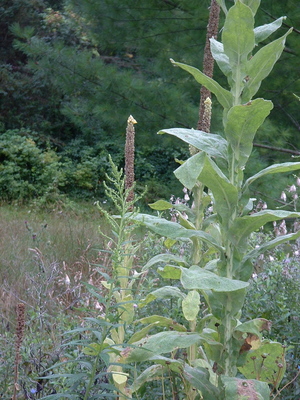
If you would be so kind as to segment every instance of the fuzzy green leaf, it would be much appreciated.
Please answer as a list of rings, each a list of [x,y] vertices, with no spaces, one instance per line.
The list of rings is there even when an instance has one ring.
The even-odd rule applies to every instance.
[[[242,217],[236,219],[233,224],[229,231],[229,235],[231,240],[236,247],[243,252],[245,243],[244,241],[250,234],[266,224],[266,223],[284,219],[289,218],[300,218],[300,213],[281,210],[263,210],[263,211]]]
[[[177,331],[182,332],[186,332],[187,330],[184,326],[178,323],[172,319],[156,315],[152,315],[152,316],[140,319],[135,323],[149,324],[138,331],[134,333],[132,337],[128,340],[128,343],[131,344],[142,339],[142,338],[146,337],[151,329],[158,326],[163,327]]]
[[[171,286],[164,286],[164,287],[156,289],[156,290],[148,294],[146,298],[141,302],[141,306],[144,306],[149,303],[156,299],[160,299],[174,297],[184,299],[185,295],[181,292],[179,288]]]
[[[124,357],[124,362],[142,362],[150,359],[150,358],[160,354],[169,353],[176,349],[183,348],[187,348],[199,342],[201,339],[200,335],[196,333],[183,332],[169,331],[164,331],[148,337],[133,343],[133,347],[126,357]]]
[[[252,11],[253,15],[255,15],[257,11],[257,10],[259,7],[261,0],[241,0],[241,2],[249,7]]]
[[[179,280],[181,275],[181,271],[179,267],[170,265],[167,265],[162,268],[159,268],[158,271],[159,275],[165,279],[174,279]]]
[[[180,265],[184,266],[188,264],[180,257],[169,253],[165,253],[163,254],[159,254],[150,259],[145,265],[142,270],[142,271],[146,271],[147,270],[156,264],[164,263],[168,263],[173,262],[177,264],[175,265]]]
[[[170,60],[173,64],[185,70],[195,77],[197,82],[206,87],[210,91],[215,94],[219,102],[225,109],[229,109],[232,105],[232,96],[230,92],[225,89],[218,83],[211,78],[210,78],[196,68],[188,65],[176,62],[174,60]]]
[[[200,152],[190,158],[182,165],[174,171],[174,173],[178,180],[186,187],[191,190],[198,180],[208,187],[212,191],[215,201],[216,212],[222,217],[223,222],[229,219],[237,203],[238,198],[237,189],[231,184],[227,178],[218,167],[204,152]]]
[[[154,364],[142,371],[137,377],[134,381],[131,387],[131,390],[133,393],[139,390],[145,383],[153,381],[158,379],[158,375],[160,378],[164,372],[166,368],[162,365],[160,365]]]
[[[173,208],[173,205],[171,203],[164,200],[159,200],[154,203],[148,204],[150,208],[154,209],[155,210],[162,211],[167,210]]]
[[[287,35],[292,32],[292,27],[285,35],[267,45],[263,47],[247,62],[246,66],[246,70],[248,78],[244,88],[242,97],[242,101],[246,103],[255,95],[259,88],[263,79],[267,77],[272,70],[274,65],[280,57],[282,52],[284,48]]]
[[[219,250],[223,251],[223,249],[212,236],[202,231],[183,228],[180,224],[166,220],[162,218],[151,215],[143,214],[139,214],[132,217],[132,219],[146,225],[149,229],[158,234],[173,239],[187,240],[196,237],[211,245]]]
[[[197,266],[193,266],[188,269],[186,268],[181,268],[181,282],[184,288],[189,290],[193,289],[204,290],[212,290],[218,292],[230,292],[239,290],[249,286],[249,283],[237,280],[230,279],[223,277],[218,276],[214,273],[204,269]]]
[[[226,160],[227,158],[227,141],[219,135],[215,134],[208,133],[198,130],[189,129],[181,128],[175,128],[171,129],[165,129],[157,133],[162,134],[166,133],[177,137],[196,148],[205,152],[209,155],[216,157],[220,157]]]
[[[250,8],[238,0],[235,5],[230,8],[226,18],[222,35],[222,40],[224,48],[224,53],[228,56],[230,64],[234,69],[240,68],[241,64],[245,63],[249,54],[251,53],[255,45],[255,40],[253,28],[254,28],[254,19],[253,14]]]
[[[184,378],[196,389],[200,390],[202,395],[205,400],[215,400],[218,398],[219,392],[218,388],[210,382],[209,373],[206,368],[200,368],[192,367],[185,363],[183,374]]]
[[[295,240],[300,237],[300,231],[298,231],[298,232],[285,235],[279,236],[272,240],[264,243],[251,251],[243,258],[242,264],[246,263],[248,260],[252,260],[257,258],[258,256],[266,251],[271,249],[279,245],[288,241],[292,241]]]
[[[224,74],[225,76],[230,77],[231,77],[232,73],[232,69],[230,65],[228,56],[224,53],[224,47],[222,43],[211,37],[210,42],[210,47],[212,55],[214,59],[218,65],[220,69]]]
[[[234,153],[235,158],[238,162],[238,167],[243,167],[246,163],[252,151],[253,145],[253,140],[258,128],[269,114],[273,106],[272,102],[261,99],[256,99],[245,105],[238,105],[231,108],[228,113],[225,131],[227,139]]]
[[[254,29],[255,39],[256,44],[257,44],[268,38],[274,32],[281,27],[283,20],[287,17],[281,17],[271,23],[262,25],[262,26],[257,27]]]
[[[158,315],[153,315],[146,317],[139,319],[141,320],[135,321],[138,323],[145,324],[149,324],[155,323],[160,326],[165,327],[171,328],[172,330],[179,331],[187,331],[186,327],[176,322],[174,319],[165,317]]]
[[[254,175],[247,179],[244,185],[244,190],[246,190],[250,184],[251,184],[256,180],[266,175],[271,174],[281,173],[294,171],[300,169],[300,162],[286,162],[288,163],[274,164],[260,171]]]

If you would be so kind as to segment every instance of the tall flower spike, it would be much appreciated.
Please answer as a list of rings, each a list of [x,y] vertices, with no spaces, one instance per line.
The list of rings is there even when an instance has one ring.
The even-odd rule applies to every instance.
[[[207,97],[204,102],[204,109],[202,117],[202,126],[204,127],[203,131],[208,132],[209,132],[210,123],[211,119],[212,109],[212,102],[210,97]],[[189,145],[190,154],[193,155],[200,151],[194,147],[195,146]]]
[[[213,77],[214,61],[210,49],[210,40],[212,37],[217,38],[219,21],[220,7],[216,0],[211,0],[209,19],[207,29],[206,42],[204,51],[203,66],[203,73],[209,77]],[[200,90],[200,96],[199,117],[197,129],[206,132],[210,132],[210,118],[208,121],[205,115],[205,102],[207,98],[211,98],[211,93],[206,87],[202,86]]]
[[[17,326],[16,330],[15,355],[15,364],[14,385],[14,390],[12,398],[12,400],[16,400],[17,396],[17,391],[19,387],[18,384],[19,367],[20,357],[20,349],[23,341],[25,325],[25,304],[20,302],[17,306]]]
[[[134,182],[134,154],[135,146],[134,148],[135,135],[135,131],[134,126],[137,122],[131,114],[127,121],[126,137],[125,150],[125,188],[130,190],[127,198],[127,202],[133,201],[134,197],[134,192],[133,188]]]

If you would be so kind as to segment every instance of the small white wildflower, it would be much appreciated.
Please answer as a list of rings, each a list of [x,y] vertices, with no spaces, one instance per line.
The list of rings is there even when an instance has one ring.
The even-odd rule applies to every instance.
[[[188,191],[189,190],[185,187],[183,188],[183,192],[186,194]]]
[[[182,214],[182,217],[186,220],[188,220],[188,216],[184,211]]]
[[[65,282],[66,286],[69,286],[70,284],[70,279],[68,275],[66,273],[65,275]]]
[[[294,193],[293,196],[292,196],[294,200],[297,200],[298,198],[298,194],[296,193]]]
[[[268,209],[267,208],[267,204],[265,201],[262,206],[262,210]]]
[[[286,194],[283,190],[280,197],[281,201],[282,199],[285,203],[287,199],[287,198]]]
[[[298,187],[299,185],[300,187],[300,177],[297,177],[296,183]]]
[[[274,261],[274,257],[270,255],[269,258],[270,261]]]
[[[290,192],[296,192],[296,190],[297,190],[295,185],[294,184],[290,186],[289,191]]]
[[[184,200],[187,201],[191,200],[190,199],[189,195],[186,193],[184,196]]]

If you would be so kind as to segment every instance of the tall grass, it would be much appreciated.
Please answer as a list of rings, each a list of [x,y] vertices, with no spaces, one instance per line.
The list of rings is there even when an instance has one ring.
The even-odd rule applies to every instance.
[[[75,287],[79,287],[83,281],[93,280],[93,264],[97,262],[100,255],[98,249],[104,248],[99,233],[99,224],[102,231],[106,229],[105,223],[96,207],[84,205],[75,211],[62,211],[46,212],[33,210],[23,207],[7,205],[1,205],[0,211],[0,306],[2,313],[2,324],[0,324],[0,331],[10,329],[11,325],[15,325],[15,306],[20,301],[24,301],[34,308],[39,292],[48,298],[49,312],[53,311],[53,303],[57,300],[60,304],[64,302],[65,308],[75,295]]]

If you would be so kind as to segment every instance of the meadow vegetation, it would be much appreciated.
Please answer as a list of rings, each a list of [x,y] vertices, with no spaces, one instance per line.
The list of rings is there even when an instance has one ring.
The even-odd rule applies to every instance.
[[[127,122],[124,171],[118,167],[121,157],[115,163],[105,148],[101,161],[91,150],[83,148],[74,166],[67,154],[58,156],[48,143],[39,148],[31,131],[8,131],[1,136],[0,186],[5,194],[0,210],[1,223],[0,298],[1,313],[0,336],[0,396],[4,399],[66,399],[91,400],[108,398],[146,400],[150,398],[180,400],[290,400],[300,397],[299,339],[300,239],[298,201],[300,192],[299,161],[272,164],[253,173],[250,162],[256,133],[274,107],[272,102],[256,96],[262,81],[268,76],[284,50],[292,27],[273,40],[269,39],[283,24],[283,18],[255,28],[255,18],[260,1],[236,0],[229,8],[224,0],[212,1],[216,22],[221,7],[225,17],[220,41],[210,37],[211,54],[225,77],[220,85],[204,65],[205,74],[191,65],[171,60],[171,64],[193,76],[209,92],[205,98],[197,130],[182,128],[162,129],[158,134],[182,140],[183,144],[168,148],[167,154],[177,154],[174,189],[182,188],[182,196],[169,192],[167,198],[158,200],[134,182],[134,154],[135,120],[131,115]],[[263,200],[252,197],[251,188],[254,182],[289,173],[289,183],[278,195],[279,207],[273,209]],[[15,45],[28,54],[41,43],[27,44],[33,33],[16,25],[11,29],[24,40]],[[211,133],[210,124],[213,111],[211,93],[215,96],[222,111],[221,133]],[[88,203],[76,203],[64,191],[68,185],[82,189],[89,199]],[[50,10],[44,21],[61,20],[62,16]],[[150,209],[145,213],[143,199],[150,200]],[[101,184],[101,200],[94,202]],[[135,162],[143,164],[144,157]]]

